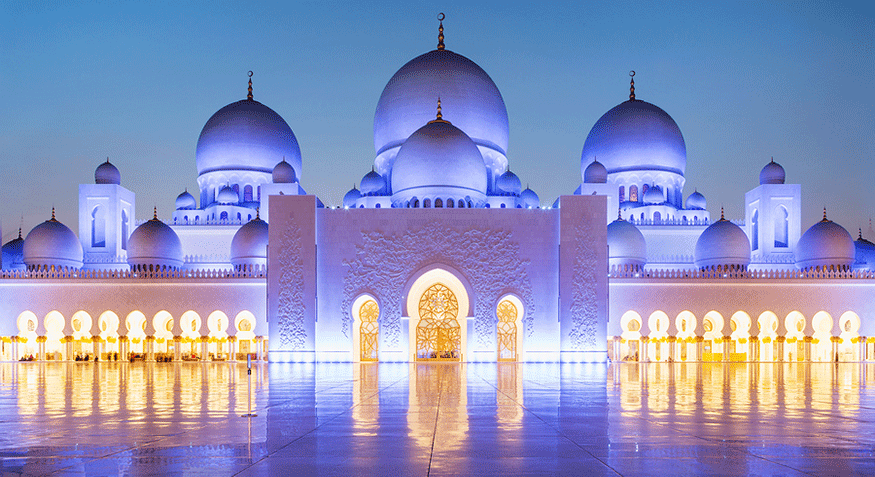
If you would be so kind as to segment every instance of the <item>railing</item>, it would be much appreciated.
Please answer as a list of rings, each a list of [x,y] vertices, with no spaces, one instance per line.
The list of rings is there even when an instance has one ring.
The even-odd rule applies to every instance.
[[[212,270],[206,269],[190,269],[146,271],[118,270],[65,269],[57,270],[0,270],[0,279],[123,279],[226,279],[249,278],[267,278],[267,267],[263,265],[251,265],[235,269]]]
[[[689,280],[694,279],[741,279],[764,280],[815,279],[875,279],[875,271],[867,270],[744,270],[737,269],[733,270],[696,269],[686,270],[645,270],[633,267],[615,266],[610,269],[609,278],[662,279]]]

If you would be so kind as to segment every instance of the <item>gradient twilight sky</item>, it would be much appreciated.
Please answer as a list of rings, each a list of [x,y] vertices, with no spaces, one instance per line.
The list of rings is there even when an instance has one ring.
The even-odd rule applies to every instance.
[[[195,147],[201,128],[215,111],[246,96],[247,71],[254,70],[254,97],[279,113],[296,133],[303,155],[302,185],[329,205],[338,205],[344,193],[370,169],[375,156],[372,134],[374,108],[387,81],[407,61],[437,46],[437,14],[443,10],[447,48],[470,58],[488,72],[503,94],[510,119],[509,167],[549,205],[560,195],[572,193],[580,182],[580,153],[590,128],[603,113],[628,98],[628,71],[636,70],[636,98],[656,104],[673,116],[685,137],[688,156],[684,197],[697,189],[705,195],[713,218],[725,206],[727,218],[743,218],[743,194],[757,185],[759,171],[772,155],[787,170],[787,183],[802,183],[803,230],[821,218],[822,208],[855,236],[875,215],[875,87],[875,7],[852,3],[814,2],[573,2],[566,4],[452,1],[440,2],[240,2],[41,2],[6,0],[0,4],[0,89],[6,93],[0,121],[0,152],[3,166],[2,211],[3,243],[49,218],[54,205],[59,220],[78,230],[78,183],[93,183],[94,168],[108,157],[122,172],[122,185],[137,193],[137,219],[148,219],[156,205],[161,219],[169,219],[177,195],[184,189],[196,191]]]

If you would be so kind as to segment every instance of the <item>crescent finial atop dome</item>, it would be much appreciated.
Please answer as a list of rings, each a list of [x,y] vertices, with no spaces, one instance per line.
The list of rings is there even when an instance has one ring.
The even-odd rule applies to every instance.
[[[248,85],[248,89],[247,100],[253,100],[253,92],[252,81],[253,71],[250,70],[248,73],[249,78]]]
[[[439,96],[437,102],[437,107],[436,118],[433,120],[428,122],[427,124],[429,124],[437,122],[441,122],[451,124],[450,122],[442,118],[442,109],[441,100]]]
[[[634,81],[635,71],[633,70],[629,72],[630,80],[630,93],[629,97],[630,101],[632,101],[636,100],[635,93],[635,85]]]
[[[444,39],[444,35],[443,31],[444,31],[442,22],[445,17],[445,13],[439,13],[438,17],[437,17],[440,23],[439,26],[439,32],[437,50],[445,50]]]

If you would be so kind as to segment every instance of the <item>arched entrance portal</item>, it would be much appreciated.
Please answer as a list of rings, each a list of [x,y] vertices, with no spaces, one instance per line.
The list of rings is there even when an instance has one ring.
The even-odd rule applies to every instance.
[[[498,318],[497,327],[498,361],[517,361],[517,323],[519,311],[514,303],[508,299],[504,299],[498,305],[496,313]]]
[[[379,327],[378,323],[379,313],[379,307],[375,300],[369,299],[360,306],[358,313],[360,324],[359,332],[360,342],[360,361],[378,361],[378,347]]]
[[[425,290],[419,301],[419,320],[416,330],[416,360],[449,360],[458,361],[461,357],[461,328],[458,321],[459,307],[458,301],[454,293],[445,285],[441,283],[436,283]]]

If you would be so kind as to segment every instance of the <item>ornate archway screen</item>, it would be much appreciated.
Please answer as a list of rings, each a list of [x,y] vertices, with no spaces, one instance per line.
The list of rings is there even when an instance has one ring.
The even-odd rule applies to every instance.
[[[373,300],[367,300],[361,306],[359,310],[359,315],[361,323],[360,330],[360,357],[361,361],[378,361],[378,344],[379,326],[377,321],[379,316],[379,305]]]
[[[503,300],[498,304],[497,311],[498,320],[497,327],[498,361],[516,361],[517,357],[516,351],[517,331],[516,321],[518,316],[518,311],[515,305],[510,300]]]
[[[457,298],[449,288],[442,284],[436,283],[424,291],[419,303],[419,314],[420,318],[416,332],[417,360],[459,360],[461,356],[461,329],[457,320],[459,308]]]

